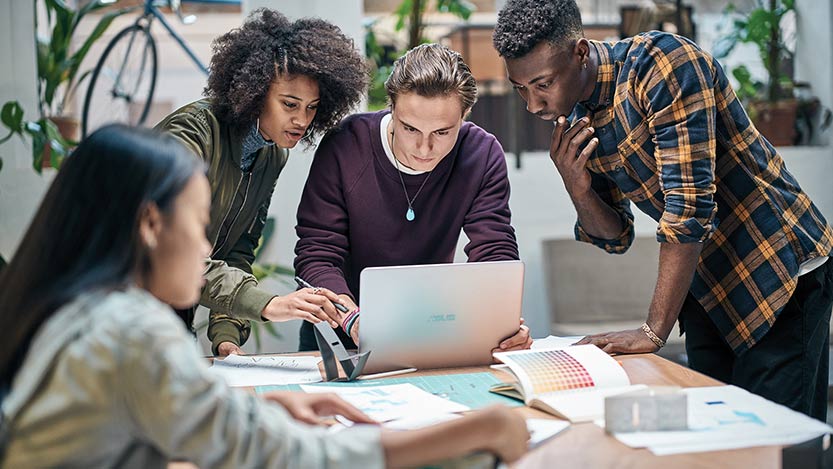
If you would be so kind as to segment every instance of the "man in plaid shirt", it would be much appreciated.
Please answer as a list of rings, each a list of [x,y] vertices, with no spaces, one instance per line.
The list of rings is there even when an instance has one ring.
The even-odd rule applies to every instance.
[[[639,329],[592,335],[579,342],[595,344],[610,353],[653,352],[661,348],[678,318],[685,333],[690,367],[728,383],[732,383],[824,421],[827,401],[829,324],[833,300],[833,262],[826,262],[833,249],[833,231],[787,169],[778,153],[750,122],[719,63],[694,43],[680,36],[654,31],[610,44],[584,39],[580,14],[574,0],[510,0],[499,15],[493,43],[504,60],[509,78],[533,114],[556,123],[549,153],[577,210],[576,239],[594,244],[611,253],[623,253],[635,236],[630,201],[658,222],[657,239],[661,244],[657,284],[645,324]]]

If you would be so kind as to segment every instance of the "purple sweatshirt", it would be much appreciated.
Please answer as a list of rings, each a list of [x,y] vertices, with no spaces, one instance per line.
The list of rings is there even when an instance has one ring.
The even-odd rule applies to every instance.
[[[299,238],[296,248],[295,268],[298,275],[314,285],[327,288],[338,294],[347,294],[359,301],[359,274],[364,267],[442,263],[451,263],[462,228],[471,241],[464,247],[469,261],[517,260],[519,255],[508,203],[510,192],[504,153],[495,137],[472,123],[464,122],[455,145],[449,154],[431,172],[417,175],[401,174],[412,199],[427,176],[431,175],[413,204],[416,220],[408,222],[405,217],[408,207],[398,171],[385,154],[380,135],[380,121],[389,111],[351,115],[323,139],[315,155],[298,210],[296,231]]]

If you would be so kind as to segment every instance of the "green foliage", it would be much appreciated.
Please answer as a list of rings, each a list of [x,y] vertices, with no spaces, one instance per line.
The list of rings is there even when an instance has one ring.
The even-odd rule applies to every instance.
[[[735,90],[738,97],[742,102],[747,102],[759,95],[761,90],[763,87],[763,83],[757,80],[753,80],[749,71],[746,66],[742,65],[732,69],[732,74],[740,85]]]
[[[403,0],[393,13],[397,19],[395,26],[396,32],[408,28],[408,44],[405,50],[398,50],[380,45],[373,28],[376,22],[365,25],[365,49],[371,68],[371,80],[368,96],[368,106],[371,111],[387,108],[387,97],[384,87],[384,83],[391,71],[393,62],[408,50],[422,43],[429,41],[422,36],[423,24],[423,17],[427,10],[430,0]],[[466,0],[434,0],[433,7],[439,12],[452,14],[464,20],[468,20],[477,7],[472,3]]]
[[[103,14],[90,34],[75,51],[72,41],[78,26],[87,14],[100,10],[114,2],[105,0],[93,0],[77,10],[71,7],[63,0],[43,0],[42,4],[45,9],[49,37],[36,37],[36,44],[38,81],[39,117],[33,120],[24,120],[24,112],[18,101],[10,101],[4,104],[0,113],[0,121],[10,132],[0,140],[0,145],[16,134],[24,139],[31,138],[33,168],[40,174],[45,151],[48,147],[51,167],[57,168],[75,142],[61,135],[51,116],[61,116],[80,83],[90,74],[89,70],[79,74],[81,64],[92,46],[106,31],[114,19],[130,9],[118,9]]]
[[[47,38],[37,37],[37,58],[40,106],[41,116],[62,115],[66,106],[80,83],[89,75],[89,70],[79,76],[80,66],[94,43],[103,35],[115,18],[130,10],[126,9],[114,10],[103,14],[90,34],[77,50],[73,50],[73,40],[77,27],[87,14],[95,12],[109,6],[114,1],[93,0],[77,10],[71,7],[63,0],[43,0],[50,34]],[[61,99],[56,101],[59,94]]]
[[[368,106],[370,111],[375,111],[383,109],[387,106],[387,97],[384,84],[391,72],[393,63],[402,53],[390,47],[385,47],[379,44],[373,27],[376,22],[373,22],[365,25],[365,48],[367,57],[371,67],[371,81],[368,93]]]
[[[0,138],[0,145],[16,134],[25,139],[25,135],[31,138],[32,143],[33,169],[40,174],[43,166],[43,160],[48,145],[49,151],[50,165],[55,168],[59,168],[61,163],[75,143],[63,137],[54,122],[48,118],[44,117],[34,121],[23,120],[24,112],[18,101],[8,101],[0,110],[0,122],[10,130],[6,137]],[[0,160],[0,169],[2,169],[2,160]]]
[[[407,26],[408,30],[408,49],[412,48],[426,41],[421,34],[424,26],[423,18],[430,0],[403,0],[394,12],[397,19],[395,30],[400,31]],[[450,13],[464,20],[468,20],[472,13],[477,8],[474,4],[466,0],[436,0],[435,7],[437,12]]]
[[[745,14],[739,14],[734,4],[726,8],[727,19],[731,19],[731,31],[714,45],[714,56],[719,59],[724,58],[740,43],[756,45],[767,74],[766,83],[752,80],[747,70],[741,66],[745,70],[731,72],[739,82],[742,89],[739,94],[747,98],[764,97],[771,102],[786,98],[792,97],[794,84],[792,75],[789,70],[785,71],[784,64],[791,65],[794,56],[794,52],[784,36],[785,29],[783,23],[788,14],[794,13],[794,0],[758,0],[757,7]]]

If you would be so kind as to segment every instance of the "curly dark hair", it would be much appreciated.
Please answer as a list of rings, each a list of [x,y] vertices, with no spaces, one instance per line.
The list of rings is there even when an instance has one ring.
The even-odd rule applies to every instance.
[[[558,48],[582,37],[583,33],[580,11],[575,0],[510,0],[499,13],[496,26],[493,35],[493,44],[495,48],[502,57],[510,59],[523,57],[541,41],[546,40]]]
[[[319,86],[320,100],[316,114],[303,139],[309,145],[317,135],[331,129],[365,94],[369,76],[365,60],[355,47],[353,41],[342,33],[338,27],[321,19],[305,18],[292,22],[281,13],[265,8],[253,11],[241,27],[224,34],[213,41],[209,78],[204,93],[211,100],[212,110],[220,120],[239,130],[249,129],[261,114],[270,85],[279,74],[296,74],[314,78]]]

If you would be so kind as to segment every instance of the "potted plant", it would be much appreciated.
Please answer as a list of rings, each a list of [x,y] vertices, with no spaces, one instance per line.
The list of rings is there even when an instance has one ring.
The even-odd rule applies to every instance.
[[[40,3],[44,7],[48,24],[49,36],[36,38],[38,89],[38,118],[31,120],[24,119],[24,110],[17,101],[6,102],[0,110],[0,122],[9,129],[9,134],[0,139],[0,144],[17,134],[22,138],[28,135],[32,140],[33,167],[39,173],[44,166],[59,167],[61,161],[78,137],[78,120],[66,112],[77,88],[89,74],[89,70],[79,73],[82,63],[94,42],[100,38],[115,18],[129,9],[112,10],[102,15],[92,32],[76,49],[73,40],[78,26],[87,14],[98,11],[112,4],[116,0],[92,0],[77,9],[70,6],[63,0],[44,0]]]
[[[792,71],[794,52],[794,42],[791,37],[785,37],[784,22],[794,20],[795,8],[795,0],[758,0],[756,7],[745,14],[737,16],[738,10],[731,4],[725,13],[733,19],[730,33],[717,42],[714,49],[714,56],[719,59],[725,58],[739,43],[753,44],[757,47],[767,75],[765,81],[759,81],[754,79],[746,66],[742,65],[733,69],[732,73],[739,85],[736,91],[740,99],[745,103],[751,119],[760,132],[774,145],[794,145],[796,138],[796,115],[799,104],[794,95],[795,84]]]

